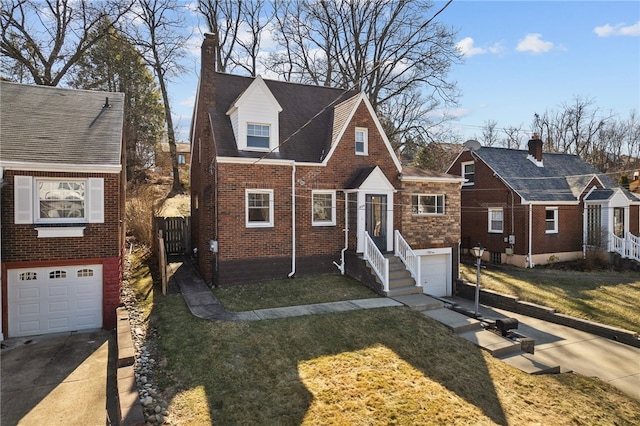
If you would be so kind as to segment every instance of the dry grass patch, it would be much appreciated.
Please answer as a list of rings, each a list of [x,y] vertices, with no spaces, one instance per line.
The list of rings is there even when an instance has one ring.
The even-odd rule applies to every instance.
[[[564,314],[630,330],[640,333],[640,275],[632,272],[624,273],[612,271],[600,271],[584,272],[550,269],[524,269],[502,265],[498,267],[489,265],[481,273],[481,284],[483,288],[492,290],[503,294],[515,296],[521,300],[551,307]],[[476,271],[475,267],[461,264],[461,278],[474,283]]]
[[[640,403],[602,381],[573,374],[546,376],[530,376],[505,364],[451,333],[439,323],[406,308],[387,308],[255,322],[226,322],[201,320],[191,315],[179,295],[158,298],[154,312],[158,317],[158,342],[161,366],[158,379],[172,405],[181,409],[168,420],[186,424],[249,425],[351,424],[355,425],[402,424],[545,424],[564,425],[587,424],[640,424]],[[198,395],[187,404],[183,402],[192,391]],[[209,415],[211,423],[202,423]]]

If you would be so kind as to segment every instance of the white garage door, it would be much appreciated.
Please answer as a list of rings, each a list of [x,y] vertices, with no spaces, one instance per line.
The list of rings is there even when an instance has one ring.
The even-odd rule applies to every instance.
[[[423,293],[439,297],[450,296],[449,263],[449,254],[438,254],[436,255],[425,255],[421,256],[421,281],[423,288]]]
[[[64,266],[8,270],[8,337],[14,337],[98,328],[102,327],[102,265],[86,265],[84,266]]]

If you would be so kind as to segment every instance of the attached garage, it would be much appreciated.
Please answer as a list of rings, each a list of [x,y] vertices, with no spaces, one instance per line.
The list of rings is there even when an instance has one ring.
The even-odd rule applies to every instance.
[[[8,337],[14,337],[102,328],[102,286],[103,276],[102,265],[66,265],[34,268],[12,269],[7,270],[8,288]]]
[[[452,281],[451,277],[452,265],[451,261],[452,255],[450,247],[441,249],[416,250],[416,254],[420,256],[421,265],[420,266],[420,282],[423,288],[423,293],[440,297],[451,296],[452,292]]]

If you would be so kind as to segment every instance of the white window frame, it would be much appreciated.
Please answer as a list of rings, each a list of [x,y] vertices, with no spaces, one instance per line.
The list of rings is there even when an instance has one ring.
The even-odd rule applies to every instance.
[[[246,146],[248,150],[261,151],[270,151],[272,143],[271,142],[271,125],[267,123],[263,123],[247,122],[246,125]],[[253,146],[249,144],[249,137],[257,135],[250,135],[249,128],[251,126],[258,126],[262,128],[267,128],[268,132],[267,141],[267,146],[263,147]],[[256,136],[259,137],[265,137],[263,136]]]
[[[257,228],[274,227],[274,191],[271,189],[245,189],[245,203],[246,223],[246,227],[251,228]],[[249,216],[249,209],[250,211],[249,200],[250,194],[269,194],[269,217],[268,221],[250,221]]]
[[[76,178],[78,177],[67,178],[63,177],[55,178],[18,175],[14,177],[14,224],[56,224],[89,223],[104,223],[104,178]],[[40,218],[40,201],[38,183],[43,181],[54,182],[79,182],[84,183],[84,216],[79,218]]]
[[[336,191],[326,190],[313,190],[312,193],[311,206],[312,226],[336,226]],[[315,195],[331,195],[331,216],[330,220],[315,220]]]
[[[186,154],[177,154],[177,163],[180,165],[185,165],[186,163]]]
[[[470,186],[474,185],[475,181],[475,162],[473,161],[469,161],[465,162],[461,162],[461,176],[466,179],[469,179],[466,177],[472,173],[467,173],[466,174],[465,168],[466,170],[466,166],[470,165],[474,166],[474,171],[472,174],[473,176],[473,180],[465,182],[462,186]]]
[[[558,222],[559,224],[559,211],[558,207],[549,207],[545,208],[545,233],[548,234],[554,234],[559,232],[558,227],[559,227]],[[547,217],[548,212],[553,212],[554,214],[552,221],[550,221]],[[547,225],[550,223],[553,223],[553,229],[547,229]]]
[[[364,155],[364,156],[368,155],[368,128],[355,127],[354,147],[356,155]],[[359,142],[363,142],[363,149],[359,151],[357,145]],[[363,135],[363,141],[358,141],[358,137],[359,133]]]
[[[504,213],[503,208],[499,207],[501,208],[488,208],[488,232],[491,233],[503,233],[504,227]],[[498,211],[501,215],[501,219],[500,223],[501,225],[500,229],[494,228],[493,226],[492,213],[498,213]]]
[[[444,215],[446,210],[445,206],[446,202],[445,195],[443,194],[412,194],[411,198],[411,202],[412,214],[420,216],[427,216]],[[435,208],[435,212],[421,212],[420,208],[424,205],[420,203],[420,199],[424,197],[435,197],[435,204],[433,207]],[[417,202],[414,204],[414,200]]]

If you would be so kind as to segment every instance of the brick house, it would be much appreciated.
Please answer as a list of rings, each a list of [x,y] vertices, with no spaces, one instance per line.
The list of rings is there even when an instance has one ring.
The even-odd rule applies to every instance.
[[[115,326],[115,308],[119,305],[124,233],[124,198],[122,144],[124,94],[74,90],[0,82],[2,97],[0,104],[0,176],[2,181],[0,203],[2,335],[12,337],[101,328],[110,329]]]
[[[200,81],[193,118],[191,178],[192,238],[200,274],[210,283],[219,286],[292,276],[338,273],[351,274],[381,293],[420,292],[443,295],[452,294],[452,283],[458,275],[458,250],[460,230],[460,177],[401,166],[368,99],[359,92],[231,75],[214,72],[213,35],[207,34],[203,43]],[[366,265],[378,271],[373,276]]]
[[[173,176],[173,171],[172,162],[170,152],[169,143],[165,142],[162,142],[157,145],[155,152],[155,171],[164,176]],[[191,151],[189,143],[179,142],[176,145],[176,151],[178,166],[181,176],[183,176],[189,172]]]
[[[535,134],[528,144],[528,150],[482,147],[476,142],[468,143],[447,171],[467,179],[462,188],[462,247],[463,253],[480,242],[486,249],[484,259],[496,263],[505,263],[530,267],[539,264],[583,258],[587,250],[596,249],[613,252],[617,239],[631,239],[639,233],[640,219],[638,213],[639,199],[575,155],[542,152],[543,143]]]

